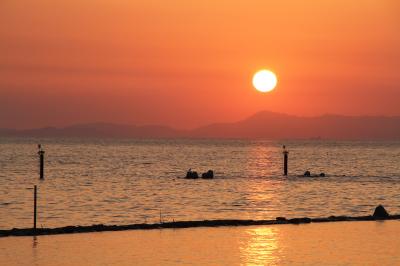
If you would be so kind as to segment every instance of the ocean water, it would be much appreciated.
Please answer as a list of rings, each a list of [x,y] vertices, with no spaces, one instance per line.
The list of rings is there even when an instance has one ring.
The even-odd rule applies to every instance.
[[[376,205],[383,204],[390,213],[400,213],[400,142],[273,141],[249,140],[124,140],[36,139],[0,139],[0,229],[32,227],[33,197],[33,186],[38,185],[38,227],[56,227],[70,225],[150,223],[165,221],[217,219],[274,219],[278,216],[293,217],[318,217],[334,215],[370,215]],[[215,180],[187,180],[183,178],[189,168],[202,172],[213,169],[215,173]],[[39,181],[37,145],[40,141],[45,151],[45,180]],[[289,153],[289,177],[282,176],[282,144],[287,146]],[[311,178],[300,177],[307,170],[317,174],[323,171],[328,176]]]

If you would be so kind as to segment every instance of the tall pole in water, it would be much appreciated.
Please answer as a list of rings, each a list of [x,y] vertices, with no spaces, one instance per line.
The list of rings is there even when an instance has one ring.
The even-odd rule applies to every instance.
[[[288,153],[289,153],[286,149],[285,145],[283,145],[284,162],[284,176],[287,176],[288,174]]]
[[[38,186],[34,185],[34,212],[33,225],[33,229],[36,230],[37,212],[37,187]]]
[[[38,146],[39,152],[38,150],[39,158],[39,163],[40,179],[43,180],[44,178],[44,153],[45,153],[41,146],[41,144],[38,144]]]

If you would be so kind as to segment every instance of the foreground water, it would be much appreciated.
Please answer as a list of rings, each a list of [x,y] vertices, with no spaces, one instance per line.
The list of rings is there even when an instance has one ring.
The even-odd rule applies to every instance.
[[[269,141],[207,140],[102,140],[0,139],[0,229],[32,227],[33,185],[37,184],[39,193],[38,210],[38,225],[45,227],[54,227],[70,225],[86,225],[98,223],[111,224],[123,224],[180,220],[224,219],[273,219],[278,216],[295,217],[325,217],[331,215],[370,215],[377,204],[382,204],[392,213],[400,213],[400,142],[343,142],[299,141],[273,142]],[[216,178],[212,180],[187,180],[182,178],[188,168],[200,171],[215,170]],[[45,181],[38,181],[37,142],[43,143],[46,152]],[[289,150],[289,177],[282,177],[282,144],[286,144]],[[327,178],[309,178],[299,177],[306,169],[314,173],[326,172]]]
[[[238,227],[148,230],[80,234],[68,235],[28,237],[10,237],[0,239],[0,265],[43,265],[131,265],[137,263],[141,265],[400,265],[400,237],[400,221],[385,221],[383,222],[345,222],[296,225],[282,225]]]

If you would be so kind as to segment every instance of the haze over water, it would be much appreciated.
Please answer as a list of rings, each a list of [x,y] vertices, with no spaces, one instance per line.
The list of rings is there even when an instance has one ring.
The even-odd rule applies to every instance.
[[[33,185],[37,184],[39,195],[38,210],[38,225],[45,227],[56,227],[70,225],[152,223],[160,221],[160,211],[162,221],[200,220],[207,219],[274,219],[278,216],[293,217],[318,217],[334,215],[370,215],[377,204],[383,204],[390,213],[400,213],[400,183],[400,142],[387,142],[265,141],[225,140],[119,140],[1,139],[0,144],[0,229],[32,227]],[[187,180],[183,178],[189,168],[202,173],[212,168],[215,172],[215,180]],[[45,181],[38,181],[38,164],[37,145],[40,141],[45,148]],[[282,177],[282,143],[289,148],[289,177]],[[327,177],[310,178],[300,177],[307,169],[316,174],[326,173]]]

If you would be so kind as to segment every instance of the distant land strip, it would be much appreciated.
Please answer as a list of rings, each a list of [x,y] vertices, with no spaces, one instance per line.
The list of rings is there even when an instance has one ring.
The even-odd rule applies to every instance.
[[[233,219],[221,220],[186,221],[167,222],[163,223],[149,224],[114,225],[105,225],[101,224],[86,226],[70,226],[55,228],[36,228],[38,229],[27,228],[21,229],[15,228],[8,230],[0,230],[0,237],[17,236],[57,235],[61,234],[84,233],[114,231],[137,230],[166,229],[193,228],[198,227],[212,227],[235,226],[273,225],[280,224],[300,224],[315,223],[332,222],[355,221],[371,221],[394,220],[400,220],[400,214],[398,215],[391,215],[387,217],[365,216],[358,216],[354,217],[346,216],[332,216],[324,218],[307,218],[309,217],[287,219],[284,217],[278,217],[274,220],[237,220]]]
[[[231,123],[217,123],[193,129],[181,130],[161,125],[150,125],[144,126],[107,123],[100,123],[78,124],[60,128],[52,127],[19,130],[7,128],[0,128],[0,137],[71,138],[125,138],[146,139],[197,138],[224,139],[294,139],[363,140],[400,140],[400,116],[358,116],[326,115],[314,117],[302,117],[284,114],[262,111],[243,120]]]

